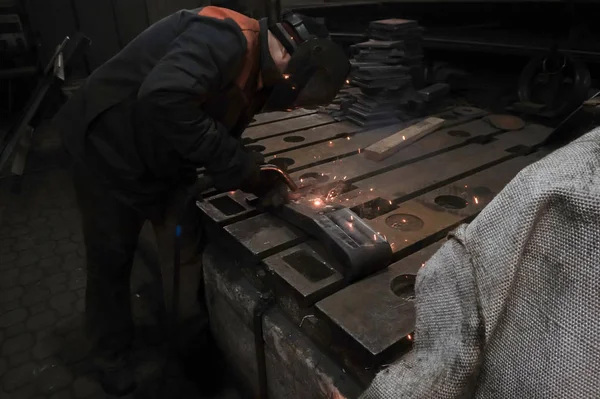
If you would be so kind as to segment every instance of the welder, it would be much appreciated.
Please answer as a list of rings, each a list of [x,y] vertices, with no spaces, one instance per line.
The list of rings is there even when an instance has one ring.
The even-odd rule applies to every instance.
[[[217,190],[225,191],[239,189],[261,196],[269,192],[273,183],[261,175],[259,167],[263,160],[261,156],[244,148],[239,137],[259,111],[289,110],[299,107],[313,107],[330,103],[345,81],[350,66],[343,50],[332,42],[324,25],[311,18],[287,12],[280,21],[256,20],[224,8],[206,7],[200,9],[180,11],[152,25],[90,76],[83,87],[65,105],[56,118],[67,151],[73,159],[74,182],[82,218],[87,260],[87,284],[85,318],[85,329],[93,347],[93,356],[102,373],[101,383],[106,393],[124,395],[136,388],[128,354],[132,343],[134,330],[130,304],[130,276],[134,254],[143,223],[148,220],[153,224],[159,244],[171,245],[175,230],[172,216],[182,197],[183,188],[195,182],[198,168],[204,167],[213,180]],[[169,273],[164,263],[172,257],[162,257],[163,277]]]

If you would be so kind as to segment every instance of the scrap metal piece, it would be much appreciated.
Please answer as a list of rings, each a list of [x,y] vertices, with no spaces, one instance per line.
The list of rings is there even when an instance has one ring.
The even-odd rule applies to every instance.
[[[520,118],[515,116],[509,115],[492,115],[488,117],[489,123],[493,126],[499,129],[506,130],[519,130],[525,128],[525,122]]]
[[[343,268],[342,273],[347,281],[354,281],[384,268],[389,264],[392,254],[392,248],[385,238],[375,231],[357,215],[349,209],[332,206],[326,206],[322,200],[314,203],[315,207],[310,207],[299,202],[292,202],[275,211],[281,218],[319,240],[332,252]]]
[[[443,240],[424,248],[420,251],[393,264],[383,272],[365,279],[342,290],[318,302],[317,310],[361,346],[370,355],[379,360],[385,355],[400,354],[406,349],[403,344],[409,334],[413,333],[415,324],[414,293],[410,279],[404,276],[415,276],[424,263],[443,245]],[[408,288],[403,284],[405,280],[409,283]]]

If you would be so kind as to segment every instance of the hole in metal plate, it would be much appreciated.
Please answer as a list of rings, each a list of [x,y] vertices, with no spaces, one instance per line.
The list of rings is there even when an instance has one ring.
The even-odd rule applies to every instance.
[[[285,256],[282,259],[289,265],[312,282],[317,282],[325,279],[333,275],[335,272],[324,263],[320,261],[304,250],[300,250]]]
[[[257,141],[256,139],[248,137],[244,137],[246,138],[242,138],[242,144],[245,145],[253,143]]]
[[[444,208],[453,210],[462,209],[466,208],[468,204],[466,200],[460,197],[451,195],[443,195],[435,198],[435,203],[440,206]]]
[[[386,224],[391,227],[398,230],[403,231],[417,231],[423,228],[424,224],[423,220],[416,216],[408,214],[395,214],[386,218]]]
[[[446,133],[449,135],[455,137],[470,137],[471,135],[470,133],[463,130],[451,130]]]
[[[245,148],[250,151],[257,152],[261,152],[265,150],[266,148],[265,146],[258,144],[254,144],[250,145],[246,145]]]
[[[375,198],[375,199],[350,209],[355,212],[360,218],[370,220],[377,218],[377,217],[392,211],[398,208],[396,205],[387,200],[380,198]]]
[[[390,285],[390,288],[395,295],[399,298],[409,301],[413,301],[415,298],[415,294],[414,287],[416,279],[416,275],[400,275],[393,279]]]
[[[275,165],[284,170],[287,170],[289,166],[293,165],[296,161],[290,158],[281,157],[283,158],[273,158],[268,161],[269,164],[271,164]]]
[[[225,215],[229,216],[241,213],[246,209],[234,200],[227,196],[220,197],[209,200],[210,205],[211,204],[221,212]]]
[[[283,140],[286,142],[292,143],[296,143],[300,142],[305,141],[305,138],[301,136],[288,136],[283,138]]]

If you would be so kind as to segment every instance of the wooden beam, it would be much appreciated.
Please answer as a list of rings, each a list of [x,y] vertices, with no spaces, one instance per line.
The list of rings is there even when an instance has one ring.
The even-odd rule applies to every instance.
[[[365,149],[364,152],[366,158],[376,161],[382,160],[390,156],[398,151],[402,148],[416,141],[439,128],[444,123],[443,119],[431,117],[399,131],[394,134],[375,143]]]

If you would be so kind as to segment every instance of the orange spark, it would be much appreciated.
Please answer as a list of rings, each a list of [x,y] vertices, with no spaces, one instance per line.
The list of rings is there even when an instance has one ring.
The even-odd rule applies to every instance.
[[[476,204],[479,204],[479,201],[477,197],[474,197],[474,200]]]
[[[407,337],[409,341],[412,341],[413,340],[413,336],[410,334],[408,334]]]

